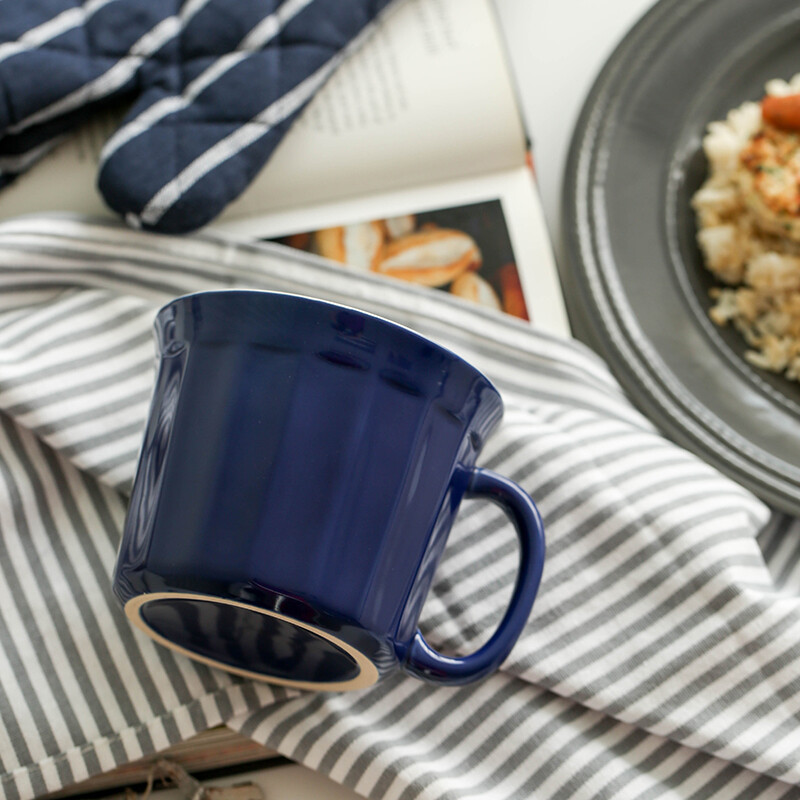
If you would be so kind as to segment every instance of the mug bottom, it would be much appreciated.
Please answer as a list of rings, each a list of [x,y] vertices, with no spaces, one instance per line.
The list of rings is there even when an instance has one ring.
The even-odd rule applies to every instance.
[[[160,644],[203,663],[243,676],[293,688],[323,691],[338,691],[366,688],[378,680],[379,674],[375,664],[356,648],[327,631],[271,610],[263,609],[240,601],[195,593],[155,592],[136,596],[125,603],[125,613],[134,625]]]

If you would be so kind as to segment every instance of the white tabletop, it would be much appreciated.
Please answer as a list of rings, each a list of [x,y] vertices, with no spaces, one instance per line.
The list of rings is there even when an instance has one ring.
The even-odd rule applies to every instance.
[[[653,0],[518,0],[495,0],[517,82],[524,118],[533,142],[533,153],[546,220],[554,244],[560,239],[559,209],[563,173],[573,127],[586,96],[603,64],[620,40],[641,15],[653,5]]]

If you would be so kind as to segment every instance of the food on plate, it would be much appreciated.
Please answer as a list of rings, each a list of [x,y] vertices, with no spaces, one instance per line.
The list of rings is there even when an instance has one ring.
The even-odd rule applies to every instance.
[[[767,123],[781,129],[788,130],[800,130],[800,94],[793,93],[786,95],[774,94],[765,96],[761,103],[763,120]]]
[[[314,234],[314,250],[320,255],[357,270],[369,271],[375,268],[383,247],[386,235],[384,225],[376,221],[372,221],[318,230]]]
[[[782,374],[792,380],[800,380],[800,74],[788,81],[774,80],[766,84],[766,95],[760,103],[748,102],[729,112],[725,120],[712,122],[702,144],[709,163],[709,176],[691,200],[698,222],[697,240],[707,267],[724,286],[713,289],[714,304],[709,315],[719,325],[731,323],[741,332],[751,349],[745,355],[753,365]]]
[[[452,294],[477,304],[498,310],[502,310],[502,305],[496,293],[490,284],[474,272],[466,272],[454,280],[449,290]]]
[[[479,269],[482,263],[481,251],[472,237],[460,231],[442,228],[432,228],[418,231],[395,239],[387,243],[373,269],[379,273],[428,286],[444,286],[465,272]]]

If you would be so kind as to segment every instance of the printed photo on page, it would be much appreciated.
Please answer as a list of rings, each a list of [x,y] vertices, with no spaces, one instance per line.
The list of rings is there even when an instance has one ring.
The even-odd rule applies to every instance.
[[[507,226],[499,199],[472,204],[331,227],[280,238],[279,242],[326,257],[351,269],[369,271],[449,292],[459,298],[528,320],[529,316]]]

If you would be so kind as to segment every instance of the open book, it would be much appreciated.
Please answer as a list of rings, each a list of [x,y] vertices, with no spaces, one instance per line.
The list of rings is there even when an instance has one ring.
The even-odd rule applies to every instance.
[[[565,335],[569,330],[557,274],[528,156],[527,141],[491,0],[405,0],[388,10],[365,45],[345,61],[305,110],[254,182],[210,227],[238,237],[275,239],[316,252],[350,267],[422,283],[530,320],[538,328]],[[0,218],[55,209],[111,216],[95,186],[98,156],[103,143],[119,122],[118,115],[99,116],[52,151],[13,184],[0,192]]]

